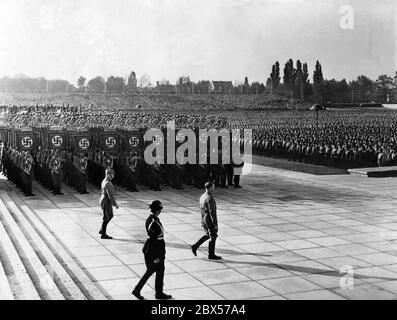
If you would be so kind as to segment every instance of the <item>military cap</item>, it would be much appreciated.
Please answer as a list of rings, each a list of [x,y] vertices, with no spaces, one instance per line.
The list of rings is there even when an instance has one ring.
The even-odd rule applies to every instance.
[[[154,200],[149,206],[150,209],[153,210],[158,210],[163,209],[163,207],[161,201],[157,200]]]
[[[207,189],[209,189],[214,186],[212,182],[209,181],[205,183],[204,187]]]

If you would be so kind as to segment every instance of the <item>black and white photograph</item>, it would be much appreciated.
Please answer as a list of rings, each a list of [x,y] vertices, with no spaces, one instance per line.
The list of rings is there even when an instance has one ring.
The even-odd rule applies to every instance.
[[[0,300],[129,300],[134,307],[145,306],[147,315],[212,318],[222,314],[244,319],[253,300],[397,300],[397,2],[393,0],[112,0],[0,0]]]

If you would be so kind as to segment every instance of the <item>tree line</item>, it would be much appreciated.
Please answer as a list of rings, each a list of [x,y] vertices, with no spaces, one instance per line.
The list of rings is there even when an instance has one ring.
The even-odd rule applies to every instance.
[[[359,75],[356,79],[348,82],[344,79],[340,80],[332,79],[324,79],[322,67],[318,60],[315,65],[312,76],[310,78],[308,64],[299,60],[295,62],[290,58],[285,64],[281,75],[280,64],[277,60],[272,66],[271,71],[265,83],[255,82],[249,83],[248,76],[242,81],[219,81],[201,80],[193,83],[188,75],[180,76],[173,85],[168,79],[163,79],[153,84],[148,74],[143,74],[138,78],[133,70],[127,79],[119,76],[111,76],[106,79],[100,76],[87,80],[83,75],[78,78],[75,86],[65,80],[48,80],[42,77],[38,78],[31,78],[24,76],[19,76],[12,78],[6,77],[0,78],[0,91],[20,92],[96,92],[129,94],[135,92],[199,94],[217,93],[222,94],[266,94],[284,96],[293,99],[299,99],[322,103],[334,102],[341,103],[349,102],[353,103],[368,102],[388,102],[397,101],[397,71],[393,77],[382,73],[375,81],[364,75]]]

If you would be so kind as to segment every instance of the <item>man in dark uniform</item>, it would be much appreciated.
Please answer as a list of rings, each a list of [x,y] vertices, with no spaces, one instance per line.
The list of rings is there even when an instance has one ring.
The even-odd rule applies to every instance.
[[[172,296],[164,293],[163,288],[164,272],[165,268],[164,264],[166,249],[165,251],[164,231],[163,227],[158,216],[159,216],[163,208],[162,204],[159,200],[155,200],[150,205],[151,214],[146,221],[145,225],[148,237],[142,250],[144,254],[147,270],[138,283],[132,293],[138,300],[143,300],[144,298],[140,293],[143,287],[152,274],[156,272],[155,287],[156,292],[155,297],[157,299],[171,299]]]
[[[103,156],[101,151],[99,150],[97,150],[94,154],[94,158],[95,172],[93,175],[94,181],[93,179],[94,184],[100,187],[101,183],[101,175],[102,177],[104,173],[102,171],[102,160]]]
[[[138,163],[138,158],[135,151],[131,151],[130,154],[125,157],[125,165],[124,167],[126,168],[125,173],[125,178],[127,179],[126,184],[126,188],[130,191],[135,192],[139,191],[136,188],[137,177]]]
[[[43,185],[48,189],[52,189],[50,162],[53,157],[53,150],[50,151],[46,149],[43,155],[44,159],[43,164]]]
[[[87,187],[87,172],[88,160],[86,156],[82,153],[80,153],[77,159],[77,163],[78,165],[77,169],[78,173],[78,181],[77,188],[79,193],[84,194],[88,194]]]
[[[161,175],[161,170],[160,166],[157,161],[152,165],[148,165],[147,167],[148,171],[147,174],[147,178],[149,185],[150,189],[154,190],[155,191],[161,191],[160,185]]]
[[[114,164],[113,157],[107,152],[106,151],[102,160],[102,167],[105,169],[114,169],[113,164]]]
[[[144,168],[145,168],[144,164],[144,160],[142,154],[143,153],[139,150],[136,151],[137,165],[137,182],[138,184],[142,184],[144,180],[143,177],[143,176],[145,173]]]
[[[239,164],[237,164],[233,163],[233,179],[234,187],[237,188],[241,188],[240,181],[240,177],[242,173],[242,167],[244,166],[244,162],[243,162]]]
[[[24,190],[27,196],[34,196],[34,194],[32,192],[32,175],[33,159],[32,155],[28,152],[27,151],[24,161],[24,173],[23,171],[25,182],[25,190]]]
[[[49,168],[51,172],[51,177],[53,192],[56,195],[62,195],[61,188],[61,180],[62,182],[61,175],[61,162],[58,156],[58,151],[55,151],[54,154],[49,163]]]
[[[195,256],[197,256],[197,250],[200,246],[202,244],[210,238],[208,253],[208,259],[215,260],[223,259],[222,257],[215,255],[215,248],[216,240],[218,236],[218,232],[217,211],[216,202],[213,196],[214,188],[214,184],[211,182],[207,182],[205,185],[206,192],[200,197],[200,205],[202,221],[202,226],[206,234],[200,238],[196,243],[191,246],[192,251]]]

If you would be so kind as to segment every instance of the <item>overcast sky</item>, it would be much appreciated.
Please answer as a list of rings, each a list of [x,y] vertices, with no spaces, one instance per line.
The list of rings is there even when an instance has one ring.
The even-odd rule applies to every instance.
[[[83,75],[89,79],[98,75],[105,77],[112,75],[127,76],[131,70],[135,70],[138,77],[147,72],[153,82],[165,78],[174,83],[179,75],[189,75],[192,80],[242,80],[246,75],[250,81],[265,82],[276,59],[281,63],[281,72],[288,57],[308,63],[311,80],[315,60],[320,60],[325,78],[350,79],[362,74],[375,78],[382,73],[393,75],[397,68],[397,0],[389,0],[189,0],[0,0],[0,76],[13,76],[20,73],[30,76],[43,76],[50,79],[66,79],[75,84],[78,76]],[[339,26],[342,15],[339,11],[342,5],[350,5],[354,10],[354,30],[344,30]]]

